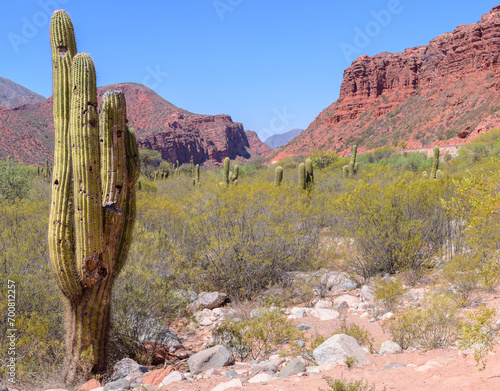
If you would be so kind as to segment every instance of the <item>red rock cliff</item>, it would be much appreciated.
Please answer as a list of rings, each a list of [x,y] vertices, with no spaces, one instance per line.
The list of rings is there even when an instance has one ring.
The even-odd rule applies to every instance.
[[[441,35],[434,39],[426,46],[407,49],[402,53],[381,53],[372,57],[365,55],[359,57],[344,72],[339,99],[323,111],[300,136],[290,142],[277,158],[319,148],[347,152],[352,144],[358,144],[361,151],[388,145],[395,145],[399,142],[407,142],[408,147],[461,144],[481,133],[500,126],[500,95],[500,5],[484,16],[476,24],[459,26],[452,32]]]

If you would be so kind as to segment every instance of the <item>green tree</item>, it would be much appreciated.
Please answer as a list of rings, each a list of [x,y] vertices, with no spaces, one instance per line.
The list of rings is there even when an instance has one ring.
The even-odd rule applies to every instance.
[[[23,166],[20,162],[18,162],[11,158],[7,158],[6,160],[0,160],[0,198],[11,200],[18,198],[21,199],[26,197],[30,189],[32,182],[32,174],[28,168]]]

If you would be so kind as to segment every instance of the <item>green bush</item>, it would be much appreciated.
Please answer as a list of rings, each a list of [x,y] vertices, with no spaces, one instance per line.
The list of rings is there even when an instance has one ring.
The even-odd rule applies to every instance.
[[[460,325],[460,321],[456,315],[458,309],[455,298],[449,295],[437,294],[427,299],[427,305],[421,308],[417,307],[412,307],[397,315],[393,318],[384,322],[382,326],[385,331],[391,333],[391,340],[397,343],[404,349],[417,345],[426,349],[430,349],[446,347],[456,340]]]
[[[376,391],[375,385],[371,385],[366,381],[360,380],[351,382],[347,382],[342,380],[336,379],[326,376],[322,377],[326,381],[329,388],[327,389],[318,388],[318,391]]]
[[[268,309],[262,315],[246,320],[238,322],[230,318],[226,319],[213,333],[213,345],[221,344],[224,345],[231,351],[243,359],[250,357],[254,360],[258,358],[266,357],[273,353],[279,351],[279,346],[288,343],[294,352],[298,352],[299,348],[296,342],[302,338],[302,331],[298,330],[295,325],[289,322],[280,310]]]
[[[403,298],[406,293],[406,291],[400,281],[391,279],[380,278],[375,281],[374,287],[375,299],[376,301],[381,303],[386,309],[393,310],[399,305]]]
[[[30,190],[33,175],[27,167],[22,166],[22,164],[8,157],[6,160],[0,160],[0,199],[2,198],[10,200],[25,198]]]

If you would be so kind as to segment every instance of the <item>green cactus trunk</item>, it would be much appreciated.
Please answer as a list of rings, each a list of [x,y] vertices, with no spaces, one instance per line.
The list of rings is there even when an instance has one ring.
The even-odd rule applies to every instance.
[[[198,163],[195,168],[195,181],[196,185],[199,185],[200,183],[200,167]]]
[[[230,169],[230,161],[229,157],[226,157],[224,160],[223,175],[224,179],[224,183],[227,185],[229,185],[230,181],[229,173]]]
[[[306,169],[306,186],[311,189],[314,184],[314,179],[313,164],[311,159],[306,159],[305,165]]]
[[[440,154],[439,147],[435,146],[437,147],[434,147],[434,154],[432,167],[430,177],[430,179],[436,180],[437,173],[439,166],[439,156]]]
[[[277,166],[275,172],[275,186],[280,186],[283,179],[283,174],[284,172],[282,167],[281,166]]]
[[[139,159],[134,132],[126,127],[126,107],[125,98],[122,91],[108,91],[103,97],[100,119],[98,115],[96,79],[93,61],[87,54],[75,54],[74,35],[70,19],[64,11],[56,11],[51,22],[51,40],[53,56],[55,145],[51,211],[48,234],[51,264],[59,286],[67,301],[65,382],[71,385],[93,374],[102,373],[106,368],[106,352],[109,329],[111,290],[113,282],[126,260],[135,218],[135,187],[139,174]],[[68,66],[72,59],[72,68]]]

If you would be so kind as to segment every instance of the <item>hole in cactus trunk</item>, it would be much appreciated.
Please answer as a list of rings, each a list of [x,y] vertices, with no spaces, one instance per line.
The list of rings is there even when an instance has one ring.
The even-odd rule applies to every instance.
[[[54,181],[54,185],[57,186],[58,186],[59,183],[57,179]]]
[[[59,57],[64,58],[65,58],[68,52],[68,47],[66,46],[60,46],[57,48],[58,50]]]
[[[107,275],[107,269],[105,267],[101,267],[100,269],[99,267],[99,275],[103,278],[105,278]]]

